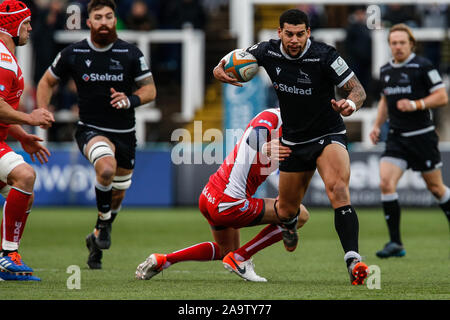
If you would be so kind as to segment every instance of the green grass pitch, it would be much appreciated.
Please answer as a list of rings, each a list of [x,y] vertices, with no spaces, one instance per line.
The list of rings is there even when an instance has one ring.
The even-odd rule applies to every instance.
[[[103,270],[89,270],[86,265],[87,253],[84,238],[92,230],[96,219],[95,208],[35,208],[30,216],[21,245],[20,251],[25,262],[34,268],[36,276],[41,277],[42,282],[0,282],[0,300],[117,300],[188,300],[254,300],[335,300],[351,300],[355,299],[386,300],[450,300],[450,277],[449,226],[444,215],[440,210],[432,208],[414,209],[402,208],[402,236],[407,254],[404,258],[378,259],[374,254],[387,242],[387,230],[381,209],[357,209],[360,223],[360,253],[368,265],[376,265],[381,269],[380,289],[370,289],[366,286],[351,286],[343,258],[343,252],[337,235],[334,229],[334,212],[330,209],[310,208],[311,219],[300,231],[300,242],[296,252],[290,253],[285,251],[282,243],[278,243],[254,255],[255,269],[258,274],[268,279],[268,283],[249,283],[223,269],[221,261],[203,262],[187,262],[174,265],[148,281],[134,280],[135,267],[151,253],[168,253],[212,238],[206,221],[196,208],[173,208],[167,209],[145,208],[124,208],[113,225],[112,247],[104,253]],[[80,289],[69,289],[67,283],[71,274],[66,271],[70,265],[80,266]],[[241,244],[245,243],[260,230],[262,226],[241,229]]]

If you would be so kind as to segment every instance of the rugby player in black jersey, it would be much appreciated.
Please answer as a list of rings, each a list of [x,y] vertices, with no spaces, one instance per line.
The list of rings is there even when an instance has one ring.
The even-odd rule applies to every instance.
[[[114,0],[92,0],[88,6],[88,16],[87,24],[90,29],[90,37],[86,39],[68,46],[59,53],[40,81],[37,88],[37,105],[42,108],[47,108],[52,95],[53,88],[59,83],[60,79],[73,78],[76,83],[78,94],[79,118],[75,138],[82,154],[93,164],[96,174],[96,184],[95,188],[98,216],[94,231],[87,236],[86,243],[89,251],[88,266],[92,269],[101,269],[102,249],[108,249],[111,244],[111,225],[120,209],[126,190],[130,187],[134,166],[136,142],[134,108],[154,100],[156,96],[156,90],[151,71],[142,53],[137,47],[117,38],[116,28],[115,5]]]
[[[283,124],[282,144],[291,148],[292,152],[290,156],[280,163],[279,199],[275,204],[275,210],[284,229],[283,240],[287,251],[295,250],[298,240],[298,235],[296,229],[298,209],[316,168],[324,181],[327,194],[335,213],[335,227],[345,254],[344,257],[352,284],[362,284],[367,276],[368,266],[361,261],[358,245],[359,224],[357,215],[350,202],[349,186],[350,174],[350,163],[347,147],[346,128],[341,116],[349,116],[361,108],[366,96],[365,91],[355,75],[333,47],[310,39],[311,33],[308,16],[300,10],[290,9],[281,14],[277,40],[263,41],[246,49],[257,58],[259,66],[264,67],[272,82],[278,98]],[[213,72],[216,79],[226,83],[242,86],[235,80],[224,73],[224,60],[222,59]],[[335,85],[339,88],[341,96],[346,98],[335,101]]]
[[[374,145],[378,142],[382,125],[389,119],[389,130],[385,150],[380,160],[380,179],[381,199],[384,212],[389,231],[390,241],[376,255],[381,258],[400,257],[405,255],[400,233],[400,210],[397,191],[397,185],[404,172],[409,168],[420,172],[426,184],[427,188],[434,196],[450,222],[450,190],[443,182],[441,169],[442,163],[438,145],[438,139],[432,117],[431,109],[448,105],[448,97],[445,86],[436,68],[426,59],[416,55],[413,51],[416,41],[410,28],[403,24],[394,25],[389,31],[389,36],[388,40],[392,55],[392,60],[380,68],[380,79],[382,86],[382,95],[378,105],[377,119],[369,136]]]

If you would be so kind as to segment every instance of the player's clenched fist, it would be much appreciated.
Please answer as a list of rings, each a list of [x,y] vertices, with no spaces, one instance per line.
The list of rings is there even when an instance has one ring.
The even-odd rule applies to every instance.
[[[42,108],[40,108],[33,110],[30,114],[30,121],[29,125],[36,126],[41,126],[45,128],[46,128],[50,127],[55,120],[53,114],[47,110]]]
[[[332,108],[343,116],[349,116],[355,112],[356,111],[356,107],[354,103],[350,100],[342,99],[338,101],[332,98],[331,102]]]

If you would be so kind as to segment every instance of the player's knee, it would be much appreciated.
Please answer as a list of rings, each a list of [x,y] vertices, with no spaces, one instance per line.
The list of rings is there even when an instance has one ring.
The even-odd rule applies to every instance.
[[[389,179],[386,178],[382,178],[381,177],[379,186],[382,193],[385,194],[389,194],[395,192],[396,187],[394,183],[394,182]]]
[[[19,167],[11,173],[13,173],[13,174],[11,178],[11,185],[17,187],[26,191],[30,191],[33,189],[36,178],[36,174],[34,170],[30,165],[26,164]]]
[[[435,198],[439,199],[443,196],[444,196],[446,190],[444,186],[444,185],[433,183],[427,183],[427,189],[433,194]]]
[[[298,205],[294,203],[284,202],[282,202],[278,201],[277,209],[278,213],[278,217],[282,219],[283,220],[289,220],[295,218],[298,212]]]
[[[113,179],[115,171],[113,167],[111,166],[104,166],[98,170],[97,171],[97,180],[100,182],[104,182],[109,184]]]
[[[341,180],[337,180],[333,182],[326,185],[327,194],[332,202],[335,201],[344,201],[348,200],[349,197],[348,184]]]

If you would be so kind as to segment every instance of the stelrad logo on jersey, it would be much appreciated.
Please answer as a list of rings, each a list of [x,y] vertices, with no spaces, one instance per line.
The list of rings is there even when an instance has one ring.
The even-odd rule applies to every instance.
[[[295,86],[291,86],[285,85],[287,84],[273,82],[273,85],[274,89],[281,92],[285,92],[300,95],[312,95],[312,88],[302,89],[303,88],[298,88],[294,85]]]
[[[84,74],[82,77],[82,78],[85,82],[90,81],[94,82],[97,81],[123,81],[123,73],[118,74],[118,75],[106,73],[104,74],[93,73],[89,74]]]

